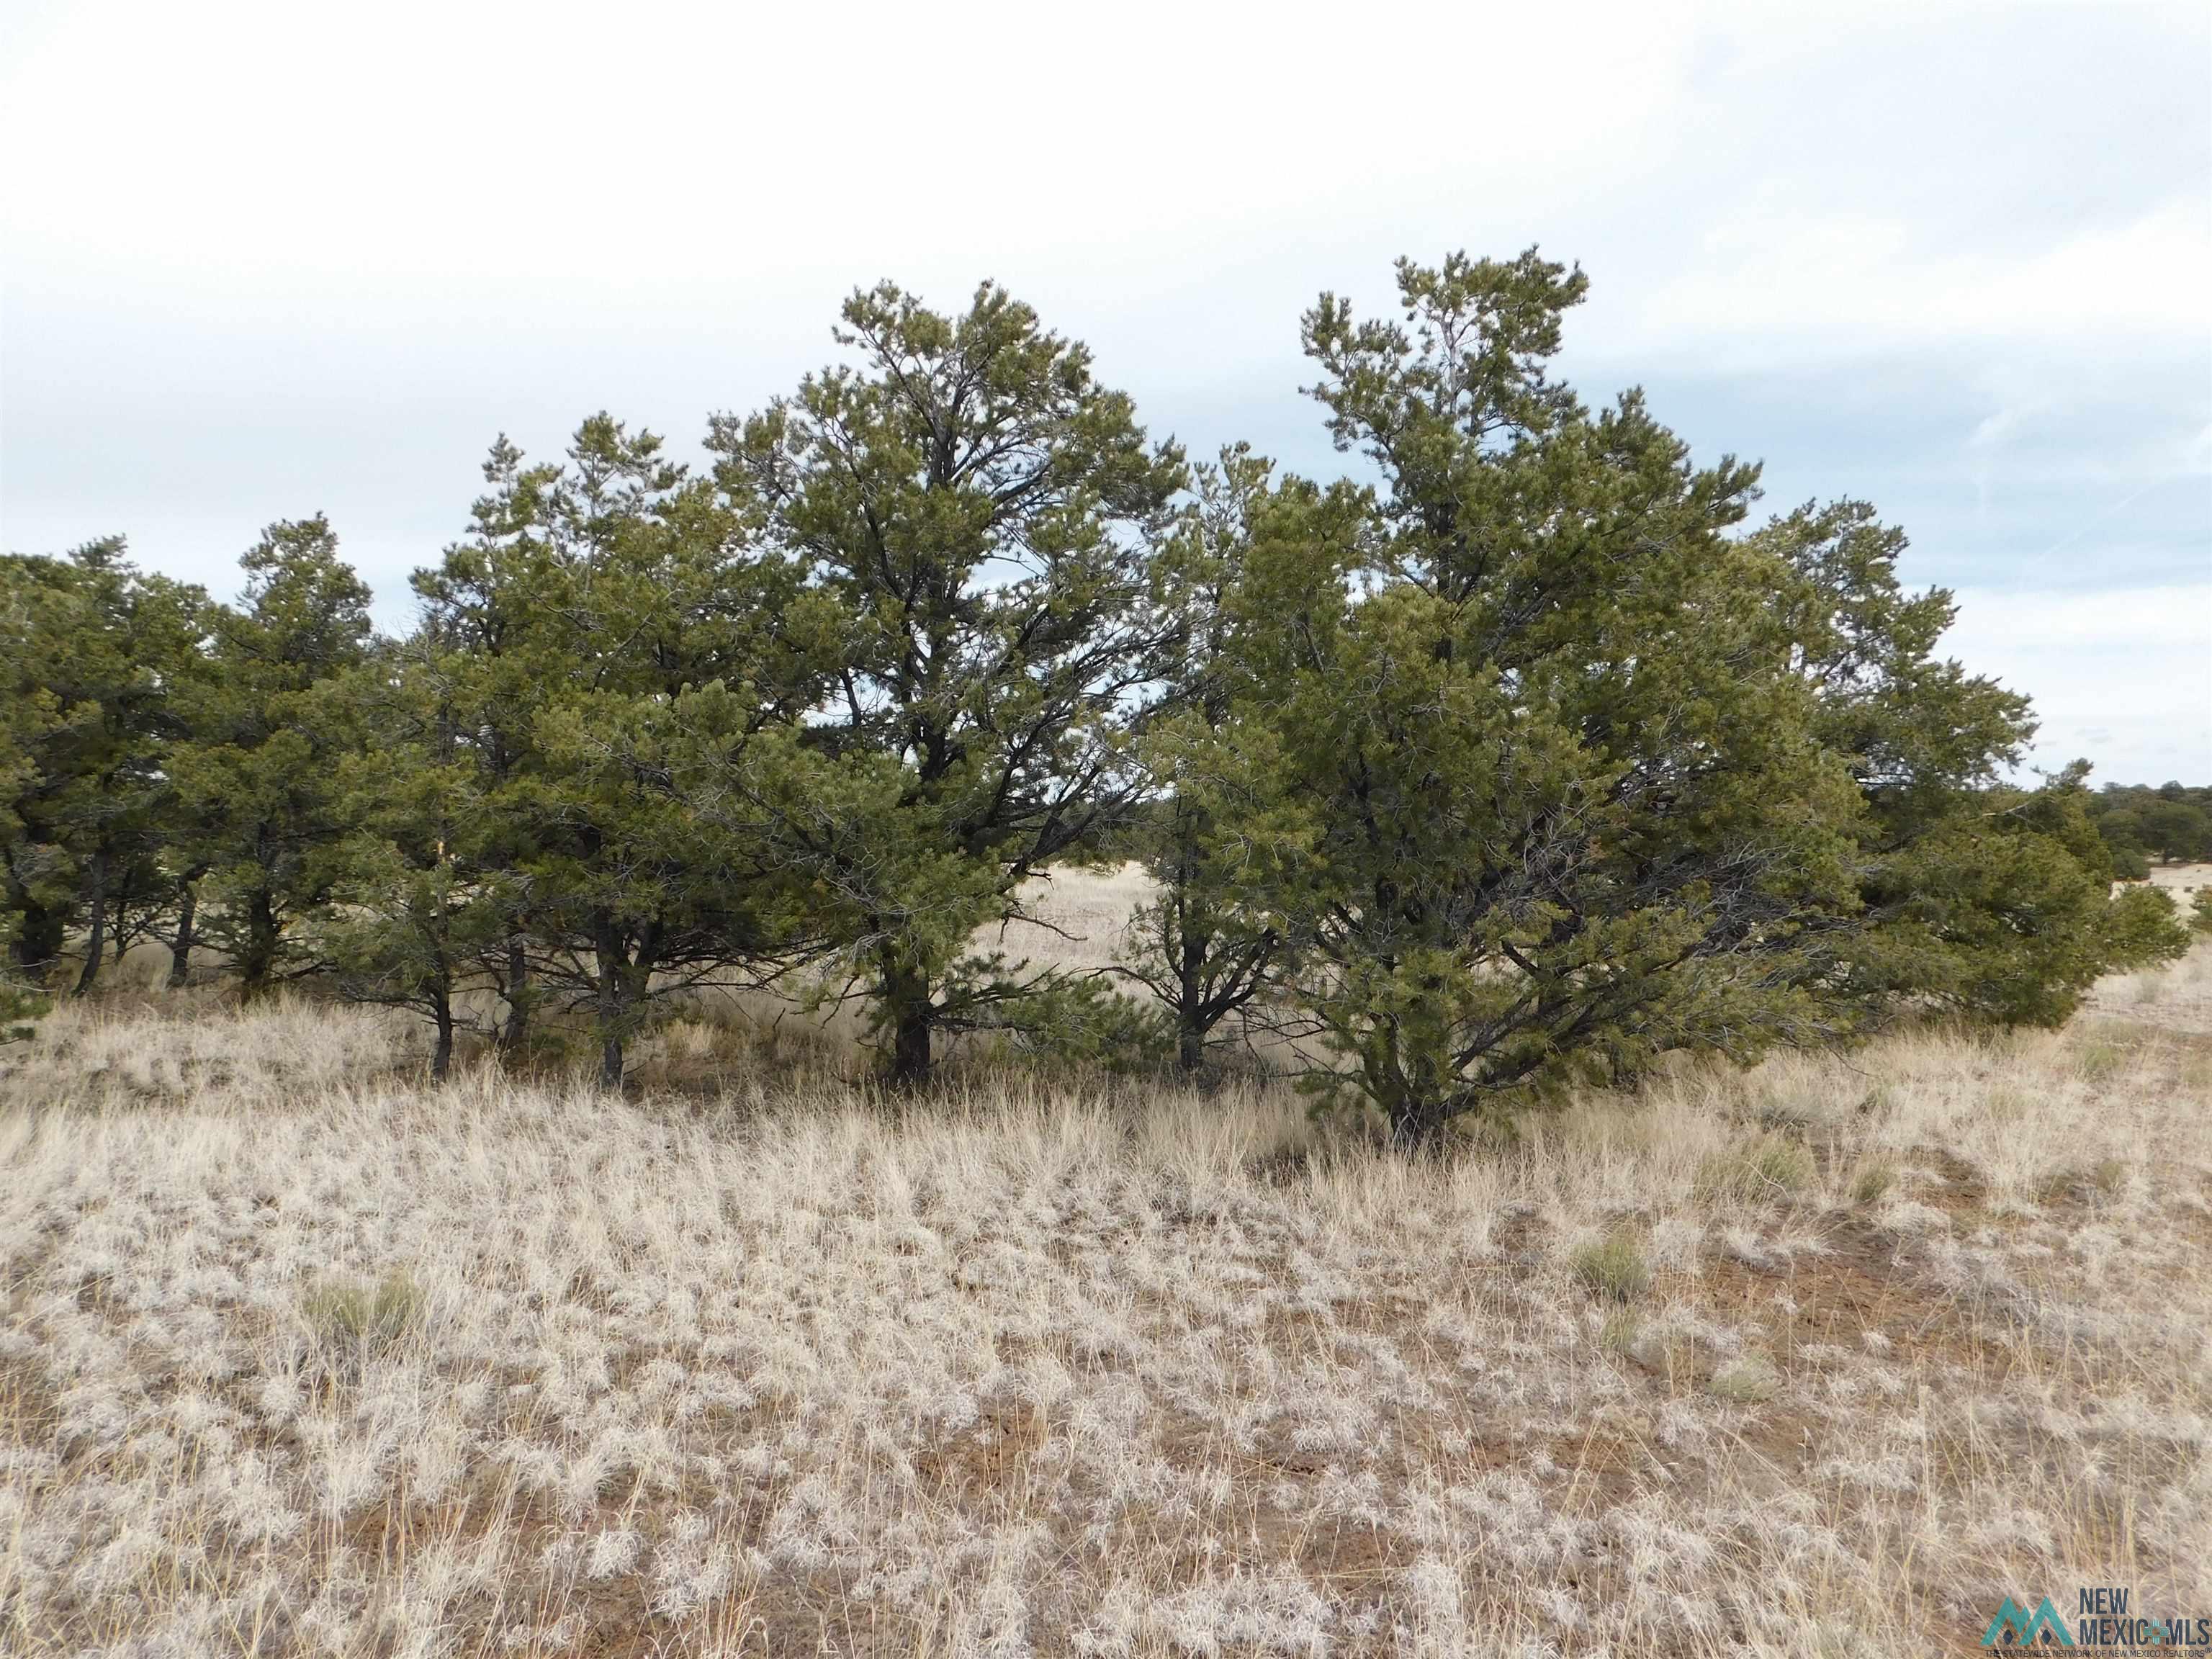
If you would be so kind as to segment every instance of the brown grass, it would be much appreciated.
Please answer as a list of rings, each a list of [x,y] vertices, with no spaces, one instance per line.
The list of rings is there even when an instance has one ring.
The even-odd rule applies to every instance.
[[[1991,1040],[1921,1030],[1846,1057],[1785,1056],[1745,1075],[1697,1067],[1533,1125],[1514,1151],[1412,1164],[1316,1129],[1290,1091],[1256,1084],[1216,1095],[972,1077],[935,1101],[894,1106],[843,1080],[831,1039],[693,1019],[653,1039],[630,1100],[478,1066],[442,1094],[424,1090],[404,1023],[301,1003],[246,1016],[159,998],[64,1010],[0,1063],[0,1648],[13,1653],[1844,1655],[1973,1650],[1999,1601],[2118,1583],[2158,1612],[2212,1611],[2212,1042],[2197,1023],[2212,975],[2203,950],[2167,974],[2106,990],[2073,1029]],[[1649,1280],[1623,1297],[1589,1264],[1633,1261]]]

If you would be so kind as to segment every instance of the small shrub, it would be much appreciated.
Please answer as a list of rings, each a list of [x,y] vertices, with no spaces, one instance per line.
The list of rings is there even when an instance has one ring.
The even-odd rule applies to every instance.
[[[2124,1160],[2108,1157],[2099,1163],[2093,1172],[2093,1182],[2099,1193],[2106,1197],[2116,1196],[2125,1187],[2130,1168]]]
[[[1759,1202],[1799,1192],[1813,1183],[1818,1170],[1812,1152],[1802,1142],[1770,1132],[1737,1147],[1711,1156],[1701,1166],[1694,1186],[1698,1195],[1709,1200],[1732,1199]]]
[[[1159,1074],[1170,1068],[1175,1052],[1174,1032],[1164,1010],[1121,994],[1111,983],[1099,979],[1075,978],[1049,981],[1001,1004],[994,1020],[1011,1050],[1048,1068],[1078,1071],[1094,1068],[1124,1075]]]
[[[417,1322],[425,1297],[410,1273],[404,1267],[392,1269],[374,1285],[325,1279],[309,1288],[302,1297],[302,1313],[320,1341],[334,1346],[350,1346],[367,1353],[380,1351],[398,1341]]]
[[[1588,1292],[1601,1299],[1624,1304],[1638,1299],[1649,1287],[1651,1272],[1640,1249],[1626,1231],[1617,1231],[1601,1239],[1586,1243],[1574,1249],[1570,1262],[1571,1273]]]

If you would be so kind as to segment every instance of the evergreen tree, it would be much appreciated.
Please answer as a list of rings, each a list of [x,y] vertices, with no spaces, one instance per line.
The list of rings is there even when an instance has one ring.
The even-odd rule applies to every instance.
[[[353,1000],[414,1009],[430,1019],[434,1035],[430,1071],[435,1081],[447,1079],[453,1054],[460,998],[469,981],[505,945],[512,906],[508,872],[487,853],[496,845],[498,821],[483,793],[486,774],[471,752],[448,662],[419,637],[360,668],[334,689],[332,714],[353,721],[355,739],[339,763],[335,791],[337,813],[348,833],[322,854],[318,884],[328,890],[329,905],[314,921],[316,956],[332,969],[340,993]]]
[[[370,641],[367,587],[338,556],[337,538],[323,516],[272,525],[240,561],[248,578],[244,605],[215,611],[208,671],[191,684],[184,699],[189,736],[172,754],[174,780],[187,836],[179,858],[188,868],[205,870],[197,934],[226,952],[249,1000],[313,963],[292,924],[325,900],[323,854],[344,834],[335,793],[335,772],[344,745],[329,702],[331,683],[363,661]]]
[[[1174,445],[1149,446],[1127,397],[1096,383],[1086,349],[1045,330],[1031,310],[987,283],[963,313],[947,318],[888,284],[851,298],[835,337],[860,361],[807,377],[795,396],[744,422],[719,418],[710,437],[730,498],[837,615],[830,696],[796,730],[746,745],[746,762],[704,783],[779,836],[778,862],[803,874],[887,1042],[890,1075],[904,1085],[928,1077],[937,1032],[987,1023],[1041,988],[1036,972],[969,945],[977,930],[1020,915],[1022,883],[1072,856],[1132,808],[1144,784],[1127,741],[1130,717],[1162,669],[1173,625],[1155,604],[1150,562],[1187,472]]]
[[[1777,590],[1796,671],[1814,693],[1814,732],[1848,767],[1864,804],[1851,859],[1861,903],[1810,957],[1809,980],[1826,1000],[1868,1018],[1904,1002],[1942,1004],[1963,1014],[2008,1024],[2063,1022],[2098,975],[2172,955],[2185,942],[2159,907],[2110,890],[2118,870],[2091,817],[2081,762],[2033,792],[2005,786],[2034,729],[2026,698],[1936,653],[1956,613],[1951,593],[1941,588],[1907,592],[1895,570],[1906,540],[1863,502],[1843,501],[1779,517],[1749,539],[1783,562],[1796,578]]]
[[[1325,295],[1305,325],[1336,441],[1364,449],[1384,482],[1371,514],[1349,513],[1346,490],[1287,495],[1249,554],[1236,636],[1249,684],[1225,733],[1221,770],[1254,799],[1275,790],[1282,808],[1242,827],[1254,860],[1247,899],[1285,935],[1296,998],[1350,1071],[1322,1070],[1311,1083],[1356,1088],[1383,1112],[1400,1145],[1426,1144],[1455,1116],[1504,1111],[1570,1079],[1621,1079],[1668,1048],[1705,1048],[1745,1057],[1773,1041],[1814,1039],[1830,1023],[1799,981],[1801,937],[1853,903],[1844,861],[1858,801],[1813,733],[1810,692],[1786,667],[1789,645],[1768,599],[1785,575],[1770,554],[1729,534],[1753,495],[1755,471],[1730,459],[1700,470],[1633,392],[1593,416],[1547,374],[1564,309],[1581,299],[1583,278],[1530,252],[1504,264],[1454,257],[1433,270],[1401,263],[1404,323],[1356,322],[1346,303]]]
[[[486,827],[471,848],[488,896],[507,919],[497,945],[513,1019],[528,1009],[520,983],[591,1013],[600,1048],[602,1084],[620,1084],[625,1048],[657,1000],[716,977],[767,970],[781,950],[770,915],[776,869],[745,854],[725,824],[702,817],[672,792],[663,747],[678,734],[671,714],[689,692],[751,699],[749,722],[795,720],[806,697],[793,629],[796,577],[788,564],[751,550],[741,517],[711,484],[664,459],[660,440],[599,415],[580,427],[563,466],[528,469],[503,441],[487,469],[496,491],[477,507],[477,535],[416,580],[426,603],[425,635],[454,696]]]
[[[1160,715],[1144,736],[1141,751],[1158,792],[1133,824],[1129,838],[1158,896],[1140,907],[1124,935],[1120,969],[1153,997],[1174,1021],[1178,1066],[1187,1073],[1200,1068],[1222,1022],[1249,1007],[1266,990],[1283,940],[1263,911],[1237,902],[1238,879],[1247,863],[1239,826],[1267,809],[1266,799],[1242,797],[1218,816],[1209,803],[1209,790],[1224,781],[1206,765],[1213,742],[1229,719],[1238,683],[1230,629],[1255,525],[1265,521],[1272,494],[1271,464],[1239,444],[1223,452],[1218,466],[1199,470],[1197,507],[1161,562],[1169,611],[1180,621]]]
[[[565,581],[554,497],[563,474],[558,464],[526,466],[522,453],[501,434],[482,467],[490,491],[475,501],[471,537],[447,549],[438,567],[416,571],[410,581],[421,602],[418,647],[434,661],[466,756],[478,774],[472,787],[483,803],[478,854],[505,903],[504,922],[490,969],[506,1006],[497,1033],[501,1052],[514,1058],[526,1049],[538,992],[532,980],[530,872],[538,845],[538,808],[531,781],[538,769],[535,721],[577,666],[570,628],[555,600]]]
[[[22,921],[11,905],[0,908],[0,1043],[23,1040],[30,1034],[29,1020],[44,1012],[46,1002],[35,986],[27,981],[17,963],[13,947]],[[14,805],[33,777],[33,763],[21,746],[21,735],[16,728],[18,718],[28,713],[27,700],[21,705],[12,697],[0,710],[0,846],[12,856],[19,845],[23,827]]]
[[[173,818],[167,759],[180,720],[179,690],[194,674],[206,600],[198,590],[137,570],[119,537],[86,544],[63,560],[16,557],[0,562],[7,633],[9,738],[18,764],[9,811],[7,908],[17,919],[11,950],[18,969],[37,977],[54,968],[75,929],[84,937],[75,985],[80,995],[94,988],[106,948],[122,949],[169,900],[169,883],[161,862]]]

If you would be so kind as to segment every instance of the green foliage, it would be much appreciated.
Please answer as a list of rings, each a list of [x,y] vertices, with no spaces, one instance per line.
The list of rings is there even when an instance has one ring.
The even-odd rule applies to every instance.
[[[1258,514],[1230,645],[1240,665],[1237,709],[1211,759],[1217,810],[1236,811],[1244,896],[1284,937],[1288,994],[1348,1066],[1310,1079],[1321,1090],[1357,1089],[1413,1145],[1467,1111],[1496,1116],[1576,1080],[1625,1079],[1669,1048],[1716,1048],[1738,1056],[1823,1029],[1822,1010],[1803,986],[1804,938],[1853,908],[1846,865],[1859,804],[1814,732],[1812,693],[1786,666],[1790,640],[1769,599],[1788,574],[1758,542],[1731,538],[1756,476],[1732,460],[1700,471],[1633,393],[1595,416],[1547,376],[1560,309],[1580,297],[1582,278],[1528,254],[1505,264],[1454,258],[1436,270],[1401,264],[1406,324],[1355,323],[1346,305],[1326,296],[1306,325],[1338,442],[1363,444],[1385,477],[1384,496],[1288,482]]]
[[[342,1279],[323,1279],[309,1287],[301,1297],[301,1313],[311,1331],[325,1344],[366,1358],[400,1341],[420,1322],[426,1298],[410,1273],[404,1268],[394,1267],[373,1284]]]
[[[229,956],[249,999],[315,965],[295,923],[324,902],[327,890],[325,854],[346,833],[333,781],[348,727],[331,690],[337,678],[363,663],[369,652],[368,590],[338,555],[337,536],[321,516],[272,525],[240,562],[248,577],[243,607],[215,611],[207,661],[179,690],[188,734],[169,757],[179,810],[181,859],[204,876],[200,887],[210,906],[199,930]]]
[[[2124,859],[2130,867],[2121,872],[2125,878],[2138,879],[2147,873],[2148,858],[2167,862],[2212,860],[2212,787],[2191,787],[2171,781],[2160,787],[2107,785],[2091,799],[2088,808],[2100,832],[2118,863]]]
[[[331,969],[342,994],[356,1000],[417,1009],[431,1020],[435,1034],[430,1071],[440,1080],[447,1075],[453,1051],[459,998],[471,975],[505,945],[513,918],[512,877],[494,855],[501,823],[485,799],[485,775],[465,744],[452,662],[419,639],[370,661],[332,688],[331,712],[352,722],[351,740],[337,769],[333,794],[345,835],[320,854],[316,878],[329,897],[312,927],[316,957]]]
[[[2212,933],[2212,883],[2197,889],[2190,914],[2189,925],[2193,932],[2200,933]]]
[[[663,458],[660,441],[599,414],[580,426],[563,465],[529,468],[502,439],[484,469],[494,491],[477,505],[475,535],[415,580],[427,606],[418,678],[434,689],[437,730],[458,739],[439,759],[447,781],[422,805],[415,846],[441,844],[453,869],[423,915],[461,928],[437,954],[441,965],[489,956],[517,1016],[538,995],[589,1009],[600,1043],[602,1083],[620,1084],[625,1044],[642,1029],[653,1002],[718,975],[777,961],[791,909],[783,869],[763,861],[755,824],[720,800],[683,797],[672,783],[769,727],[793,727],[816,684],[814,611],[789,561],[751,549],[740,511],[712,484]]]
[[[1626,1304],[1640,1298],[1649,1289],[1651,1273],[1644,1255],[1630,1231],[1619,1228],[1601,1239],[1585,1243],[1576,1249],[1570,1256],[1570,1270],[1577,1283],[1591,1295],[1602,1300]]]
[[[2056,1026],[2069,1016],[2091,983],[2106,973],[2150,965],[2180,954],[2187,941],[2166,895],[2150,887],[2126,887],[2115,893],[2076,773],[2069,770],[2032,792],[1997,786],[1953,793],[1940,812],[1903,836],[1867,881],[1871,924],[1838,952],[1855,990],[1941,1006],[1992,1024]]]
[[[0,1022],[20,1021],[73,949],[80,991],[135,937],[219,945],[250,996],[301,972],[427,1018],[443,1075],[472,989],[496,986],[510,1052],[548,1005],[587,1012],[606,1085],[659,1000],[703,981],[799,980],[818,1002],[864,999],[892,1078],[924,1081],[941,1033],[988,1033],[1031,1054],[1109,1067],[1199,1066],[1238,1022],[1298,1037],[1313,1091],[1380,1111],[1400,1145],[1428,1145],[1462,1115],[1495,1130],[1579,1082],[1621,1083],[1678,1049],[1748,1059],[1771,1045],[1840,1039],[1909,1007],[1998,1024],[2057,1023],[2100,974],[2171,958],[2186,935],[2160,893],[2113,884],[2160,859],[2212,856],[2212,790],[2087,789],[2079,763],[2032,789],[2011,782],[2033,729],[2024,697],[1937,655],[1953,599],[1899,582],[1904,537],[1860,502],[1809,505],[1747,530],[1758,471],[1729,456],[1701,467],[1634,391],[1590,408],[1552,367],[1583,276],[1529,252],[1398,267],[1399,317],[1370,320],[1324,295],[1303,332],[1332,438],[1371,465],[1372,485],[1286,477],[1240,444],[1194,474],[1071,343],[993,285],[949,316],[888,285],[854,295],[834,335],[848,356],[750,417],[716,416],[701,476],[605,413],[545,465],[498,441],[466,536],[413,578],[422,619],[404,641],[372,640],[366,592],[322,518],[275,524],[247,556],[239,606],[136,571],[114,540],[57,559],[0,558],[0,916],[10,963]],[[1110,981],[1014,958],[988,944],[1052,865],[1138,859],[1157,884]],[[1729,1190],[1792,1190],[1810,1176],[1789,1142]]]
[[[1101,979],[1053,977],[1031,985],[1001,1006],[1000,1018],[1013,1045],[1022,1053],[1052,1066],[1121,1074],[1149,1075],[1166,1072],[1176,1056],[1176,1032],[1164,1010],[1121,996],[1109,981]]]
[[[25,982],[12,961],[0,956],[0,1044],[27,1041],[33,1031],[33,1022],[47,1011],[48,1002],[34,985]],[[0,951],[13,945],[19,922],[14,915],[0,910]],[[6,829],[5,822],[0,822],[0,831]]]
[[[2027,699],[1933,653],[1956,610],[1946,590],[1905,592],[1894,569],[1905,539],[1861,503],[1845,501],[1781,517],[1748,538],[1774,554],[1796,576],[1778,589],[1797,672],[1814,695],[1814,732],[1845,762],[1863,801],[1850,856],[1860,903],[1845,925],[1821,928],[1805,957],[1805,981],[1839,1018],[1863,1024],[1899,1006],[1936,1005],[1986,1023],[2053,1024],[2063,1020],[2098,975],[2166,958],[2181,948],[2181,936],[2154,905],[2112,888],[2113,872],[2091,817],[2081,762],[2029,791],[2002,783],[2033,731]]]
[[[1158,574],[1171,613],[1180,619],[1160,702],[1139,747],[1159,795],[1133,821],[1116,848],[1142,863],[1159,894],[1133,917],[1121,940],[1120,973],[1151,994],[1174,1024],[1177,1064],[1187,1073],[1201,1066],[1218,1028],[1269,991],[1283,940],[1264,908],[1239,903],[1239,878],[1244,866],[1244,827],[1266,808],[1264,797],[1246,793],[1218,808],[1210,793],[1221,781],[1208,763],[1235,707],[1238,671],[1231,643],[1237,623],[1235,598],[1244,580],[1255,518],[1265,514],[1272,489],[1272,465],[1240,444],[1223,452],[1218,467],[1198,470],[1196,502],[1182,532],[1164,549]],[[1247,774],[1263,790],[1269,781]]]
[[[1047,331],[1030,308],[987,283],[960,315],[942,316],[889,284],[852,296],[836,337],[860,360],[807,377],[795,395],[746,420],[717,419],[710,438],[724,489],[769,550],[793,564],[827,630],[826,695],[804,727],[741,745],[726,713],[693,706],[679,713],[723,721],[726,759],[691,774],[686,789],[767,834],[775,865],[799,875],[821,930],[872,1006],[894,1079],[919,1083],[930,1071],[933,1036],[1038,984],[1037,969],[970,954],[975,930],[1019,915],[1024,878],[1080,852],[1131,809],[1145,783],[1129,749],[1129,721],[1164,668],[1175,628],[1157,601],[1151,561],[1186,472],[1178,450],[1148,445],[1127,398],[1094,381],[1087,349]]]
[[[136,570],[118,538],[87,544],[65,558],[0,558],[0,790],[4,790],[4,910],[11,919],[10,960],[21,975],[40,980],[57,968],[70,935],[82,927],[86,934],[76,985],[81,993],[93,987],[107,942],[126,943],[169,898],[174,884],[161,864],[175,804],[168,776],[169,748],[180,726],[179,685],[191,672],[207,605],[200,591]]]

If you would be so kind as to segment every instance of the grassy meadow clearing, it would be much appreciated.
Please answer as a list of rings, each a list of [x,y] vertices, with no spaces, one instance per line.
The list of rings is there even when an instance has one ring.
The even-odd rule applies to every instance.
[[[239,1012],[210,988],[66,1004],[0,1060],[0,1650],[27,1655],[1820,1655],[1973,1652],[1999,1602],[2121,1583],[2158,1612],[2212,1607],[2212,948],[2165,970],[2106,981],[2068,1029],[1995,1037],[1912,1028],[1846,1054],[1779,1056],[1747,1073],[1696,1066],[1530,1122],[1518,1144],[1410,1161],[1310,1119],[1301,1096],[1256,1073],[1212,1091],[967,1066],[927,1097],[886,1099],[863,1081],[847,1034],[709,1005],[645,1042],[627,1098],[596,1095],[582,1075],[506,1073],[481,1059],[434,1091],[408,1020],[301,999]],[[1137,890],[1128,878],[1064,878],[1047,915],[1096,953]]]

